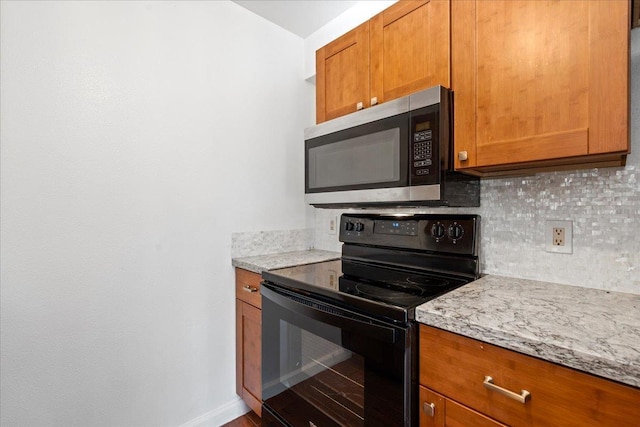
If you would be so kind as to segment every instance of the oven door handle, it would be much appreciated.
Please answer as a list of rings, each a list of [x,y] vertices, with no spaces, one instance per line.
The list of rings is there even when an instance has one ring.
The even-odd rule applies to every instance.
[[[261,289],[262,296],[269,299],[278,305],[296,313],[335,327],[369,337],[385,343],[389,343],[396,344],[398,337],[398,330],[395,328],[372,323],[376,321],[342,308],[332,306],[319,301],[310,299],[298,294],[292,297],[285,295],[267,284],[263,282]]]

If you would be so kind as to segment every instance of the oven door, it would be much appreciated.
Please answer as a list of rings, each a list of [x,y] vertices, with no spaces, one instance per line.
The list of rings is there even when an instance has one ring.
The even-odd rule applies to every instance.
[[[417,329],[411,324],[401,327],[389,324],[285,290],[266,281],[262,286],[262,342],[263,426],[327,427],[336,426],[417,426],[416,406],[417,402]]]

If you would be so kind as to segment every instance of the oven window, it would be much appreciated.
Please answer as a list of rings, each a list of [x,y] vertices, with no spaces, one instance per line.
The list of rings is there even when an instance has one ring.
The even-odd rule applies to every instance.
[[[393,343],[382,342],[351,329],[348,322],[339,327],[317,320],[311,316],[288,310],[263,295],[262,328],[263,333],[262,360],[264,408],[287,422],[280,424],[263,421],[263,426],[351,426],[356,427],[368,425],[408,426],[412,417],[409,408],[412,403],[413,385],[411,363],[412,356],[406,350],[404,337]]]
[[[302,400],[317,408],[329,419],[345,426],[364,426],[364,360],[361,356],[334,343],[289,323],[280,320],[280,382],[287,387],[290,400],[291,394],[295,395],[295,400]]]
[[[329,188],[367,184],[396,182],[400,180],[400,128],[393,128],[382,131],[312,148],[308,152],[308,184],[310,189],[321,188]]]

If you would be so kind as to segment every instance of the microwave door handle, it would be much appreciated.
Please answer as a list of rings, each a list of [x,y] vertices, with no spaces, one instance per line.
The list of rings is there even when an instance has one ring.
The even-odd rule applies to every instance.
[[[394,328],[381,325],[377,325],[361,320],[345,316],[335,313],[335,310],[330,313],[318,308],[312,307],[283,295],[272,289],[269,289],[268,285],[263,282],[261,289],[262,296],[268,298],[278,305],[296,313],[327,324],[362,335],[365,335],[383,342],[393,344],[397,342],[397,332]],[[314,306],[319,307],[325,307],[330,311],[332,307],[317,301],[313,301]],[[297,295],[296,297],[303,301],[312,302],[303,296]]]
[[[441,100],[442,99],[440,112],[443,116],[440,121],[445,126],[440,133],[444,140],[444,145],[442,142],[440,145],[441,154],[443,161],[442,167],[444,171],[454,171],[454,163],[453,154],[454,150],[453,135],[453,122],[454,118],[452,113],[453,109],[453,103],[454,101],[452,92],[446,91],[442,88]]]

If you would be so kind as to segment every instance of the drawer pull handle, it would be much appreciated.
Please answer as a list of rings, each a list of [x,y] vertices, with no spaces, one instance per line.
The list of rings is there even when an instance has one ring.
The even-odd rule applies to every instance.
[[[252,293],[258,292],[258,289],[254,287],[252,287],[248,285],[244,285],[243,288],[244,291]]]
[[[427,416],[432,417],[436,416],[435,415],[435,410],[436,408],[434,403],[426,403],[426,401],[423,405],[423,410]]]
[[[518,401],[524,404],[530,399],[531,393],[526,390],[521,390],[520,394],[511,391],[496,385],[493,382],[493,378],[490,376],[485,376],[483,384],[485,387],[493,391],[495,391],[505,396]]]

